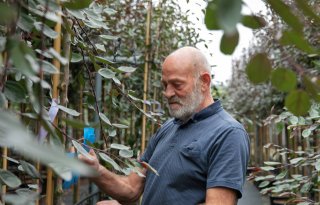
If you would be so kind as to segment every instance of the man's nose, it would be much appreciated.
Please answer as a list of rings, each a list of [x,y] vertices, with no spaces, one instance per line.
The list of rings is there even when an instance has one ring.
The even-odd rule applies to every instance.
[[[175,95],[174,89],[170,86],[166,86],[168,87],[164,88],[163,93],[164,96],[168,99],[169,99]]]

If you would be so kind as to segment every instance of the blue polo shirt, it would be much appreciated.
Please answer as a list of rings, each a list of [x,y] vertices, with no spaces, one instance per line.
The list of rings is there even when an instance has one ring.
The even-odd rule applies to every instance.
[[[189,205],[193,205],[205,202],[206,190],[215,187],[225,187],[230,188],[236,191],[239,198],[242,196],[242,187],[245,181],[245,175],[249,157],[249,139],[247,134],[242,125],[233,118],[223,109],[219,100],[217,100],[212,105],[193,115],[191,119],[185,123],[181,123],[179,120],[171,119],[166,122],[149,141],[146,151],[140,160],[147,162],[158,171],[160,176],[156,176],[153,172],[148,171],[147,173],[142,203],[144,205]]]

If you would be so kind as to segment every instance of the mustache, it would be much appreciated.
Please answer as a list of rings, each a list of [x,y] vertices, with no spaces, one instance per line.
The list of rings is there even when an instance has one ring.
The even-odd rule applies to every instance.
[[[182,100],[178,97],[177,96],[173,96],[169,98],[167,98],[167,102],[170,103],[177,103],[182,104]]]

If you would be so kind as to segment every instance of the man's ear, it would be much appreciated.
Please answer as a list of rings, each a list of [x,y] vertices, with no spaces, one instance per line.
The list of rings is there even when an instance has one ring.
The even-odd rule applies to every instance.
[[[209,89],[211,85],[211,75],[207,72],[203,73],[202,72],[201,77],[202,84],[201,89],[203,91],[205,91]]]

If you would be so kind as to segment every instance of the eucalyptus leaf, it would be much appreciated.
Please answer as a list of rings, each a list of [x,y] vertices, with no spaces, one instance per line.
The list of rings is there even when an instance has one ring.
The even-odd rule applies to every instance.
[[[266,20],[265,22],[264,18],[253,15],[243,15],[242,18],[241,23],[245,26],[252,29],[258,29],[263,27],[266,26]]]
[[[207,29],[212,30],[219,30],[220,28],[217,18],[217,6],[215,2],[209,2],[206,8],[205,17],[204,22],[205,20],[205,24],[207,28]]]
[[[21,85],[21,83],[14,81],[8,80],[5,85],[4,94],[9,101],[20,103],[25,101],[27,94],[27,92],[23,85]],[[5,101],[2,102],[5,103]]]
[[[304,38],[304,35],[300,33],[295,31],[291,31],[287,30],[288,31],[284,31],[280,40],[278,41],[283,45],[293,45],[297,47],[299,49],[309,54],[313,54],[316,53],[316,49],[311,46]]]
[[[115,129],[111,129],[111,131],[109,128],[108,133],[109,137],[115,137],[117,133]]]
[[[50,74],[59,74],[59,71],[58,70],[54,65],[47,61],[43,60],[42,63],[42,67],[44,72]],[[40,62],[39,63],[40,65]]]
[[[112,125],[110,121],[107,116],[102,113],[99,113],[100,120],[101,118],[106,124],[111,125]]]
[[[296,87],[297,83],[297,77],[295,73],[291,70],[286,68],[278,68],[274,70],[273,70],[271,74],[271,79],[272,85],[278,89],[278,90],[287,92],[292,90]]]
[[[30,176],[35,179],[41,179],[41,175],[40,174],[34,166],[35,165],[30,164],[30,163],[23,160],[20,160],[19,162],[21,165],[24,172],[25,172]]]
[[[278,162],[270,161],[265,161],[264,164],[272,166],[276,165],[280,165],[282,163]]]
[[[78,10],[88,8],[89,6],[92,2],[92,0],[68,0],[70,1],[66,1],[62,3],[63,6],[68,9],[73,10]]]
[[[72,140],[72,143],[78,152],[82,155],[88,158],[89,159],[93,160],[93,158],[83,147],[83,146],[76,141],[74,140]]]
[[[271,7],[289,26],[295,30],[295,31],[300,32],[302,31],[303,26],[297,16],[294,15],[291,11],[290,7],[287,5],[282,1],[276,0],[267,0],[267,2]]]
[[[128,150],[131,148],[129,147],[121,144],[113,143],[110,145],[110,148],[122,150]]]
[[[304,131],[303,129],[302,135],[304,138],[309,137],[311,135],[312,131],[309,129],[305,129]]]
[[[34,26],[34,24],[35,20],[30,16],[25,14],[26,13],[20,13],[19,16],[18,23],[17,21],[17,26],[21,29],[27,32],[31,32]]]
[[[72,178],[72,172],[70,168],[60,164],[56,163],[50,163],[49,165],[57,175],[59,175],[63,180],[70,181]]]
[[[115,73],[110,70],[111,69],[105,68],[103,68],[99,70],[98,73],[103,77],[107,79],[113,79],[111,78],[115,77]]]
[[[65,107],[61,105],[58,105],[58,108],[63,111],[70,115],[75,116],[76,116],[76,117],[80,115],[80,113],[75,110]]]
[[[45,24],[44,24],[41,22],[35,22],[34,25],[37,31],[38,30],[39,32],[43,32],[43,34],[52,39],[56,39],[58,37],[58,33]]]
[[[285,99],[285,105],[288,109],[290,111],[294,114],[299,116],[302,115],[306,114],[311,106],[310,98],[306,92],[302,90],[294,90],[289,93]]]
[[[82,55],[78,53],[72,53],[71,62],[73,63],[77,63],[82,61],[83,59]]]
[[[104,153],[100,152],[99,151],[99,156],[105,161],[112,165],[112,167],[116,170],[120,171],[121,169],[121,168],[114,160]]]
[[[275,170],[275,168],[270,166],[265,166],[267,167],[259,167],[263,170],[266,171],[270,171]]]
[[[219,26],[228,34],[234,34],[235,31],[236,33],[236,26],[241,20],[241,15],[242,1],[240,0],[227,0],[229,1],[223,0],[217,0],[217,15]]]
[[[271,64],[266,54],[264,53],[258,53],[251,58],[246,68],[246,73],[250,81],[254,83],[255,84],[261,83],[267,80],[268,80],[270,74],[272,69],[271,66]]]
[[[137,68],[126,66],[121,66],[117,68],[119,69],[118,70],[122,71],[123,72],[129,73],[134,72]]]
[[[320,159],[317,159],[315,165],[315,169],[318,171],[320,171]]]
[[[11,188],[15,188],[20,186],[21,184],[21,180],[15,175],[11,172],[7,170],[1,169],[0,170],[0,178],[2,182]]]
[[[270,183],[270,181],[264,181],[260,183],[258,187],[261,188],[263,188],[269,185]]]
[[[283,171],[274,178],[277,180],[283,179],[287,174],[289,172],[286,170]]]
[[[130,127],[127,125],[115,123],[112,123],[112,126],[122,129],[126,129]]]
[[[116,40],[119,38],[117,36],[105,35],[100,35],[98,36],[104,40]]]
[[[298,157],[290,160],[290,164],[296,164],[302,161],[306,160],[306,158],[302,157]]]
[[[239,34],[237,30],[234,33],[230,34],[224,33],[220,42],[220,49],[222,52],[223,53],[227,55],[231,55],[234,51],[238,44],[239,40]]]
[[[122,149],[119,151],[119,155],[122,157],[127,158],[131,158],[133,155],[133,150]]]

